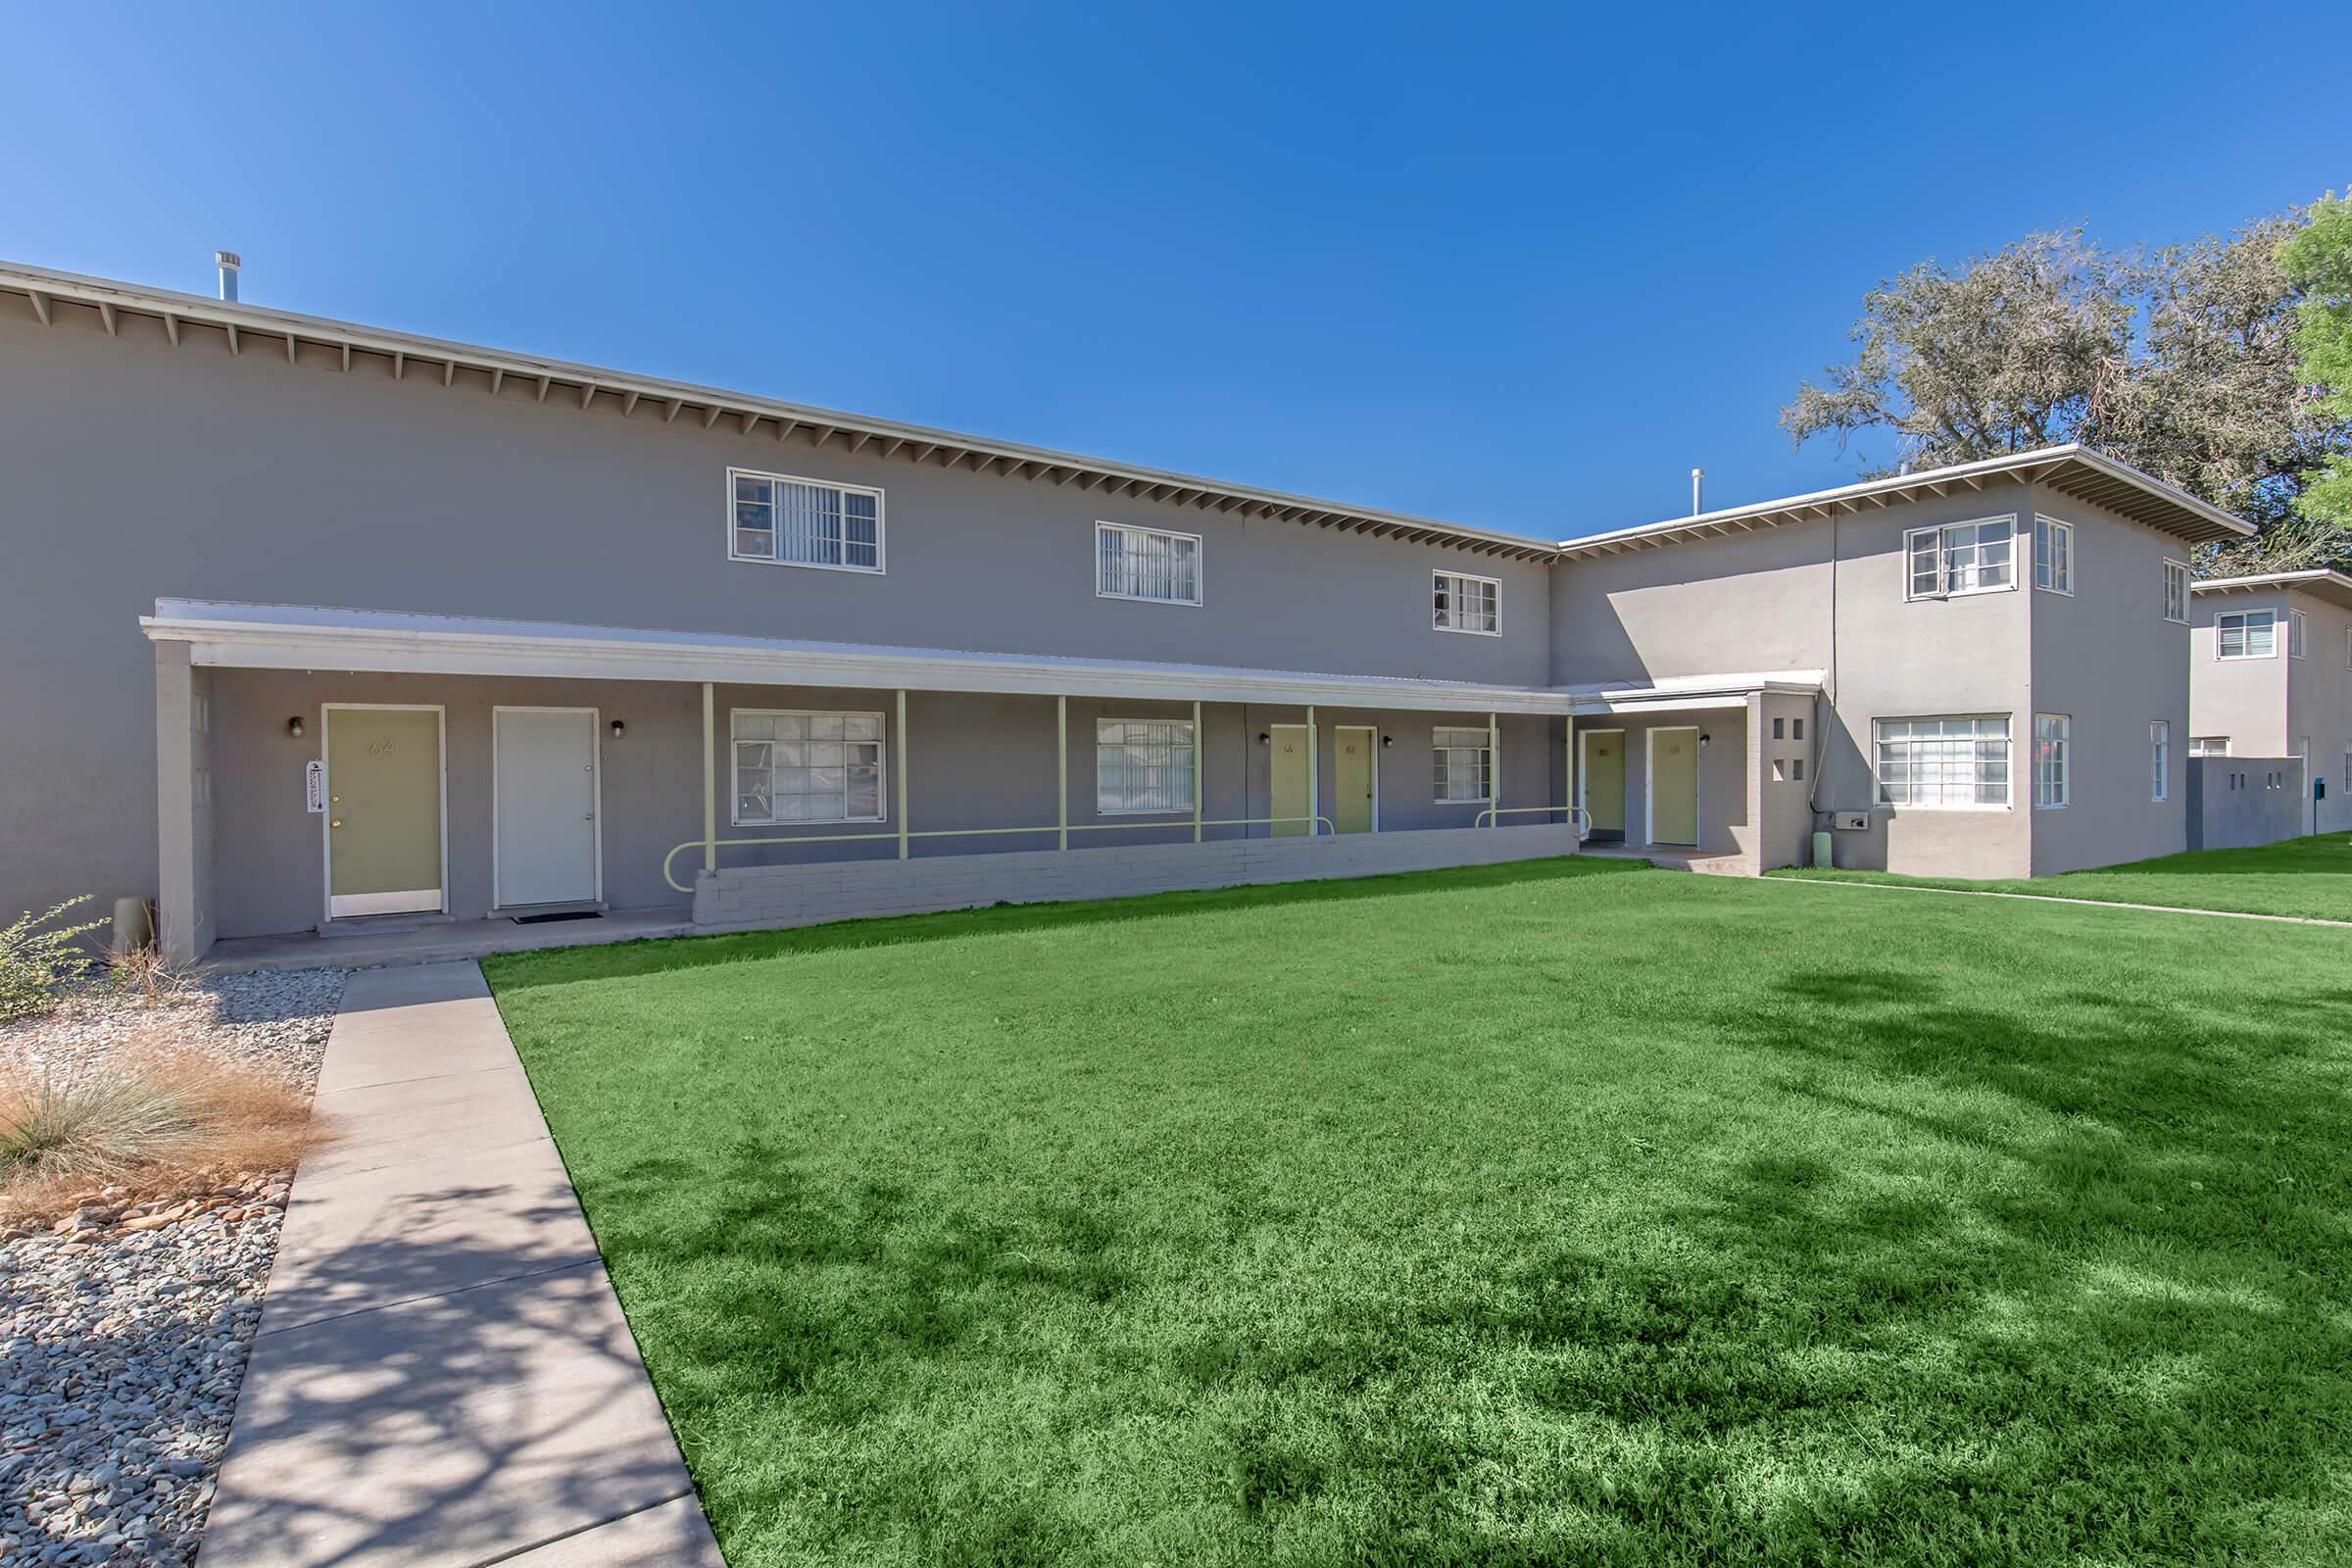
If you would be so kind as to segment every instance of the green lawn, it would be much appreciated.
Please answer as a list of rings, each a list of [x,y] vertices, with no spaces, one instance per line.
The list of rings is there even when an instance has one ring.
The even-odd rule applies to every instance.
[[[1564,860],[1415,877],[957,915],[508,957],[486,964],[733,1568],[788,1564],[2345,1563],[2352,1545],[2352,932],[1998,901],[1831,896],[1756,882]]]
[[[1773,875],[1817,880],[1867,881],[1977,891],[2027,893],[2058,897],[2352,921],[2352,835],[2338,832],[2295,839],[2257,848],[2196,852],[2048,877],[1984,880],[1909,877],[1861,870],[1784,870]]]

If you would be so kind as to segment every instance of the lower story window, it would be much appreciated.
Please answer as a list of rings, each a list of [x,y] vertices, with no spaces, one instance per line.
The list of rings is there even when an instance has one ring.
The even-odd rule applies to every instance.
[[[1484,802],[1490,798],[1492,758],[1490,730],[1483,728],[1439,726],[1434,729],[1434,798],[1438,804]]]
[[[734,781],[733,824],[741,826],[883,820],[883,716],[877,712],[819,712],[735,710],[731,714]]]
[[[2006,715],[1965,715],[1878,720],[1874,724],[1875,760],[1882,800],[1893,806],[1920,808],[2006,808],[2010,799],[2010,721]]]
[[[1194,807],[1195,736],[1191,721],[1101,719],[1097,726],[1098,812],[1102,814],[1156,813],[1191,810]]]
[[[2169,721],[2151,721],[2149,728],[2152,774],[2152,801],[2163,802],[2169,799],[2169,771],[2170,750]]]
[[[2035,805],[2041,808],[2063,808],[2069,804],[2069,777],[2071,739],[2071,717],[2060,714],[2035,714],[2034,750]]]

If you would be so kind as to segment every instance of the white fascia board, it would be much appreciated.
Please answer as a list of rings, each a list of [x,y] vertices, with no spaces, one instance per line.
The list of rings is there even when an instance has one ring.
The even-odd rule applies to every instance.
[[[585,679],[672,681],[1115,698],[1556,715],[1569,711],[1568,700],[1545,689],[1476,687],[1253,670],[1123,665],[877,650],[809,650],[621,640],[171,619],[157,616],[140,618],[149,639],[188,643],[191,662],[203,666]]]

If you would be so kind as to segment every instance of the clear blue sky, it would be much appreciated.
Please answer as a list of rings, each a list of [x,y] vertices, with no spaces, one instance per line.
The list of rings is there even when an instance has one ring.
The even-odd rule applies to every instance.
[[[1554,537],[1686,511],[1689,467],[1704,464],[1714,505],[1843,482],[1855,465],[1822,442],[1792,453],[1774,417],[1800,378],[1840,355],[1864,289],[1924,256],[1955,259],[2037,227],[2082,222],[2114,242],[2189,238],[2352,182],[2340,66],[2352,39],[2344,5],[1791,9],[1326,6],[785,6],[264,5],[0,7],[0,258],[205,291],[213,247],[242,251],[248,300]]]

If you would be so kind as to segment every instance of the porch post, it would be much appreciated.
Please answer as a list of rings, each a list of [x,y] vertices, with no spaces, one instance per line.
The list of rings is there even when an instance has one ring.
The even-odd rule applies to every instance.
[[[1576,820],[1574,808],[1578,803],[1576,773],[1576,718],[1573,711],[1565,716],[1564,751],[1564,801],[1569,808],[1565,814],[1565,820],[1572,828]]]
[[[1499,785],[1501,773],[1498,714],[1490,711],[1489,781],[1489,809],[1488,826],[1493,827],[1499,826]]]
[[[1204,731],[1202,725],[1202,704],[1197,700],[1193,705],[1193,748],[1192,792],[1194,797],[1193,823],[1193,840],[1197,845],[1202,841],[1202,790]]]
[[[909,857],[909,825],[907,803],[907,729],[906,691],[900,688],[896,693],[896,810],[898,826],[898,858],[903,860]]]
[[[714,700],[712,683],[705,682],[702,687],[704,869],[708,872],[714,871],[716,843]]]
[[[1057,743],[1057,850],[1068,850],[1068,770],[1067,697],[1063,695],[1056,698]]]
[[[1320,799],[1319,778],[1319,742],[1315,719],[1315,707],[1310,704],[1304,710],[1309,742],[1307,760],[1308,808],[1307,834],[1311,837],[1319,835],[1319,823],[1316,819],[1319,813]]]

